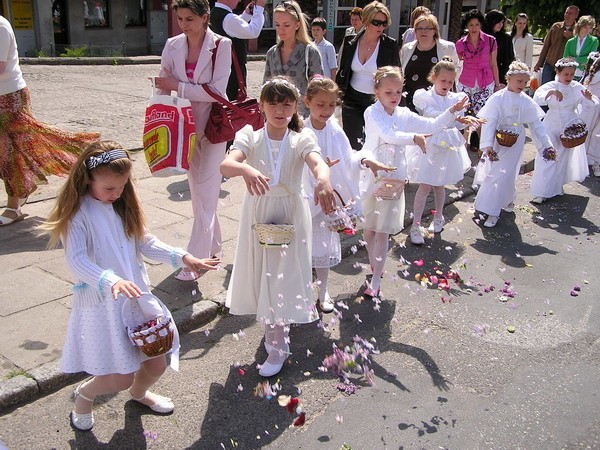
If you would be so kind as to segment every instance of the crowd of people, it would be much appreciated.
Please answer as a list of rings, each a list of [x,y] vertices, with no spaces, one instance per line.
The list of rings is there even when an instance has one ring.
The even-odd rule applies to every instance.
[[[590,164],[594,175],[600,176],[600,61],[593,17],[579,15],[577,6],[567,7],[564,20],[551,26],[539,59],[533,69],[533,42],[526,13],[517,15],[510,35],[505,31],[506,17],[501,11],[468,11],[462,19],[464,34],[455,44],[442,39],[436,17],[425,7],[416,7],[402,45],[384,32],[393,22],[388,8],[377,0],[352,11],[353,25],[345,35],[338,62],[333,47],[324,37],[327,22],[317,17],[311,23],[294,0],[281,3],[273,9],[273,23],[279,41],[267,52],[259,104],[265,120],[263,129],[241,128],[231,145],[210,143],[203,135],[214,99],[205,92],[207,86],[232,98],[239,81],[231,70],[234,57],[246,69],[245,39],[256,35],[264,22],[264,1],[258,0],[238,16],[232,12],[233,0],[218,1],[211,12],[208,0],[174,0],[171,5],[183,33],[167,40],[155,84],[159,92],[191,100],[197,137],[188,175],[195,221],[187,250],[172,248],[149,233],[131,179],[131,157],[117,142],[97,141],[98,135],[64,135],[68,142],[55,140],[57,131],[42,128],[28,114],[27,91],[18,68],[14,35],[0,36],[14,47],[0,58],[1,138],[5,144],[0,157],[0,176],[6,184],[10,202],[0,219],[0,226],[22,219],[21,206],[45,173],[64,174],[66,164],[71,172],[44,227],[52,247],[62,243],[76,286],[61,367],[66,373],[85,371],[93,377],[78,385],[70,422],[78,430],[90,430],[94,423],[92,408],[95,396],[128,389],[133,399],[161,414],[174,411],[173,401],[150,391],[167,367],[167,357],[146,357],[106,323],[121,327],[121,310],[131,305],[138,322],[147,318],[143,302],[130,301],[147,295],[150,289],[142,255],[182,268],[176,278],[190,282],[220,264],[221,236],[216,210],[222,178],[242,177],[247,190],[241,209],[236,253],[225,305],[233,315],[254,315],[264,328],[265,359],[258,371],[265,378],[279,374],[290,353],[290,325],[312,322],[336,309],[328,287],[329,269],[341,262],[340,231],[362,232],[371,269],[362,294],[377,304],[383,300],[381,285],[390,237],[404,229],[406,181],[418,183],[409,238],[414,245],[422,245],[431,234],[443,232],[445,185],[459,183],[471,166],[468,149],[478,149],[481,155],[473,180],[477,190],[474,209],[485,215],[484,227],[495,227],[503,211],[511,211],[516,195],[516,179],[528,127],[538,151],[530,190],[535,204],[562,194],[564,185],[588,177]],[[7,132],[4,124],[25,125],[21,132],[52,137],[51,147],[22,147],[23,138]],[[421,223],[427,197],[433,189],[436,211],[427,230]],[[48,168],[31,156],[42,153],[58,163]],[[540,69],[542,83],[531,96],[530,81]],[[30,162],[17,172],[6,170],[22,160]],[[341,98],[341,125],[333,114]],[[170,365],[177,368],[176,343]],[[564,142],[567,133],[575,145]],[[587,141],[580,131],[587,126]]]

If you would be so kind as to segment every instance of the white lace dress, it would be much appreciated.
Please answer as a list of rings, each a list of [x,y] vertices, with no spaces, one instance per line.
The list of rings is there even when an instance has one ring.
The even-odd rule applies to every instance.
[[[428,184],[434,186],[442,186],[456,183],[463,179],[464,175],[472,166],[465,147],[465,140],[460,130],[466,127],[458,122],[455,122],[442,131],[434,134],[427,141],[427,153],[422,153],[419,148],[414,165],[411,170],[411,181]],[[413,101],[418,111],[425,117],[437,117],[464,97],[465,93],[454,93],[450,92],[445,96],[441,96],[436,93],[434,88],[417,90],[413,97]]]
[[[321,155],[324,159],[328,157],[332,160],[339,159],[339,163],[331,167],[331,185],[340,195],[346,204],[352,200],[360,211],[360,201],[358,189],[358,182],[360,171],[360,160],[365,157],[366,153],[361,151],[357,152],[353,150],[343,130],[334,119],[330,119],[323,130],[314,130],[308,117],[304,122],[305,126],[315,132],[321,152]],[[341,260],[341,249],[339,233],[330,231],[327,225],[327,217],[322,211],[321,206],[314,203],[314,189],[316,185],[316,181],[309,169],[305,166],[303,176],[303,184],[311,211],[313,239],[312,250],[312,268],[328,268],[339,264]],[[339,203],[337,196],[335,200]]]
[[[299,133],[289,131],[289,140],[266,142],[267,137],[265,129],[253,131],[251,126],[246,126],[236,134],[232,149],[242,151],[246,156],[246,163],[259,170],[273,181],[277,178],[270,162],[278,160],[279,152],[283,151],[279,181],[264,196],[252,196],[246,191],[241,211],[235,260],[226,298],[226,304],[232,314],[239,315],[255,314],[257,320],[266,324],[308,323],[316,320],[318,316],[312,296],[311,248],[312,244],[312,225],[309,207],[302,188],[302,173],[307,153],[319,151],[314,133],[306,128]],[[294,224],[295,230],[291,243],[286,247],[266,247],[260,244],[252,226],[257,223]]]

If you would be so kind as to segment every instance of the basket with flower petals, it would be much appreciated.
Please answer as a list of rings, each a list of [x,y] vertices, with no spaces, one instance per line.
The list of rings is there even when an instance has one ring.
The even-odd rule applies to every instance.
[[[581,118],[576,118],[568,122],[560,136],[560,139],[563,146],[568,149],[574,148],[582,144],[586,141],[588,134],[588,130],[586,124]]]

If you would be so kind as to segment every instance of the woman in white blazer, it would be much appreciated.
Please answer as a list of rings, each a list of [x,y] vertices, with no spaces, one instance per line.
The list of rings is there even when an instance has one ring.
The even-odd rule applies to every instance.
[[[410,108],[413,112],[417,112],[412,100],[415,92],[419,89],[431,86],[427,78],[434,65],[445,57],[449,57],[459,68],[459,60],[454,43],[441,39],[439,27],[437,19],[433,14],[425,14],[417,18],[414,23],[414,27],[416,40],[408,43],[402,46],[400,52],[400,59],[402,71],[405,79],[404,89],[407,93],[406,100],[406,106]],[[460,74],[460,69],[456,75]]]
[[[172,5],[183,33],[168,39],[162,52],[160,76],[154,80],[159,93],[170,95],[172,91],[177,91],[177,96],[191,100],[196,130],[196,143],[188,175],[194,218],[193,228],[187,250],[192,254],[208,258],[221,252],[221,232],[216,213],[221,183],[220,166],[225,154],[226,143],[212,144],[205,138],[204,131],[214,99],[208,95],[201,85],[207,83],[224,97],[230,73],[231,63],[231,41],[212,32],[208,27],[210,7],[207,0],[175,0]],[[201,274],[183,269],[175,278],[185,281],[196,280]],[[213,55],[218,41],[218,48],[213,68]]]

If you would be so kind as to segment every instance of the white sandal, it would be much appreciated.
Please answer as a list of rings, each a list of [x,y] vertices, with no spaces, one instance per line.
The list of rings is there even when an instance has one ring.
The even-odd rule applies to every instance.
[[[146,398],[146,392],[143,397],[137,398],[133,397],[129,391],[129,393],[133,400],[149,408],[153,411],[160,414],[168,414],[172,413],[174,409],[174,405],[171,398],[166,397],[155,394],[158,398],[155,404],[149,405],[143,402]]]
[[[94,422],[93,412],[80,414],[75,412],[75,410],[73,410],[70,417],[72,426],[78,430],[83,431],[88,431],[93,428]],[[81,387],[89,380],[86,380],[78,385],[74,392],[74,401],[79,397],[85,400],[93,403],[94,400],[89,398],[81,393]]]
[[[5,212],[8,211],[15,213],[17,217],[13,219],[9,217],[2,215],[0,215],[0,226],[5,226],[22,220],[27,216],[21,212],[21,210],[20,205],[17,209],[5,207]]]

